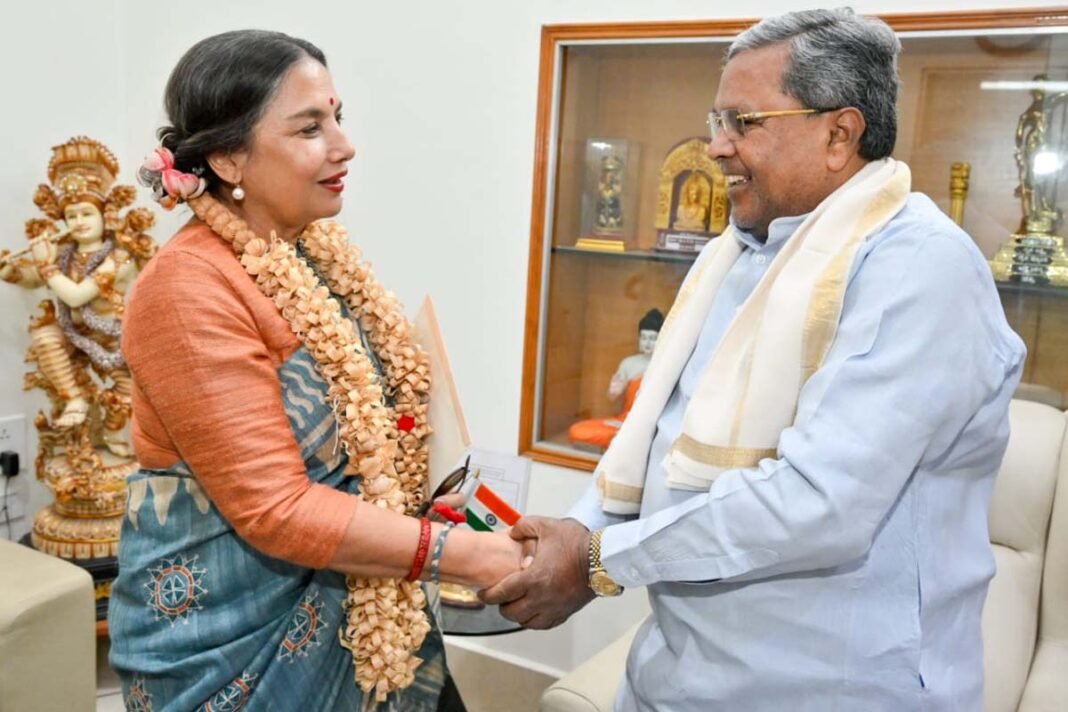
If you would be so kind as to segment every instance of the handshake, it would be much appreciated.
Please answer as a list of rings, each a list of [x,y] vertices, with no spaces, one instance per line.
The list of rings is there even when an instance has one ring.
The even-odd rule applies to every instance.
[[[589,551],[591,534],[583,525],[572,519],[557,519],[535,516],[521,518],[510,530],[486,535],[490,551],[486,551],[484,581],[493,583],[482,589],[479,595],[484,602],[499,605],[503,616],[530,629],[549,629],[561,624],[596,596],[589,586]]]

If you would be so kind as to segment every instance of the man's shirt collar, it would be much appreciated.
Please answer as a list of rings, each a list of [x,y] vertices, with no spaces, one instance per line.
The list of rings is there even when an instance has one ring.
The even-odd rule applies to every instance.
[[[780,243],[785,242],[797,229],[809,214],[808,213],[801,215],[776,218],[769,224],[767,241],[761,241],[750,233],[735,226],[735,235],[742,245],[756,251],[760,251],[768,247],[778,247]]]

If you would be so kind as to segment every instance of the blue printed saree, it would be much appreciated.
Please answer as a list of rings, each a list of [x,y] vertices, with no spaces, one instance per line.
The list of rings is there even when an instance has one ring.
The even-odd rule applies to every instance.
[[[120,571],[110,596],[109,625],[112,638],[110,662],[122,680],[126,709],[136,712],[298,710],[324,711],[365,709],[370,706],[355,682],[351,654],[338,643],[346,588],[344,575],[332,571],[308,569],[263,555],[240,538],[207,497],[189,468],[181,462],[166,470],[141,470],[129,478],[130,499],[120,541]],[[310,479],[347,492],[357,492],[358,479],[342,475],[347,460],[337,441],[335,420],[325,401],[327,387],[308,352],[301,347],[278,369],[285,409]],[[391,696],[379,709],[435,712],[446,672],[442,636],[435,626],[416,655],[423,660],[412,686]]]

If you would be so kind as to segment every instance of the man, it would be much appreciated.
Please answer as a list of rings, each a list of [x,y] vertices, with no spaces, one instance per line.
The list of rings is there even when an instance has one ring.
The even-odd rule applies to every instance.
[[[558,624],[596,595],[646,585],[653,612],[635,636],[616,710],[976,710],[982,707],[981,609],[994,566],[986,525],[989,496],[1008,439],[1008,404],[1020,376],[1025,348],[1005,322],[989,269],[974,243],[921,194],[911,194],[908,168],[888,157],[895,143],[898,40],[885,24],[844,9],[798,12],[766,20],[744,33],[730,47],[710,120],[713,139],[709,149],[728,177],[732,228],[701,253],[665,325],[633,410],[595,472],[595,482],[565,521],[527,517],[512,530],[535,553],[531,566],[483,593],[512,619],[538,629]]]

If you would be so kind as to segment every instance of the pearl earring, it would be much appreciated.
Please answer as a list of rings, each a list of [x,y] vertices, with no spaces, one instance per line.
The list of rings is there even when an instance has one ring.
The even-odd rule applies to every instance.
[[[232,191],[232,198],[236,201],[242,201],[245,197],[245,192],[238,183]]]

